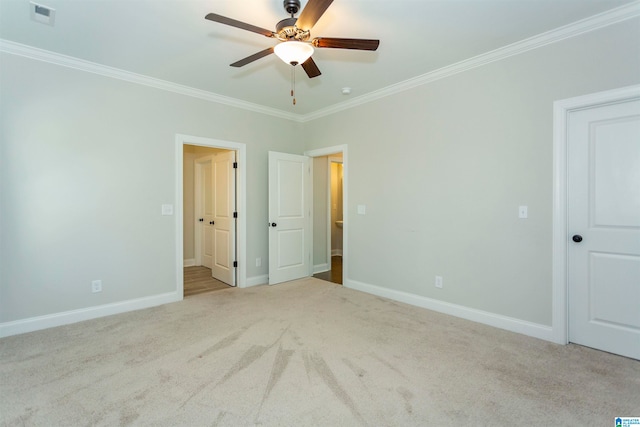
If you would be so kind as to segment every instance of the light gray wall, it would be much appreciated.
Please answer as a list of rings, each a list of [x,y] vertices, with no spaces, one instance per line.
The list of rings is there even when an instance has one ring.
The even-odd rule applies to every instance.
[[[272,150],[302,154],[297,139],[300,124],[101,76],[2,53],[0,66],[0,323],[167,293],[176,290],[175,251],[175,216],[160,216],[162,204],[175,202],[175,134],[180,133],[247,144],[247,256],[250,261],[260,256],[267,261],[267,151]],[[254,262],[247,262],[247,277],[267,274],[267,262],[257,269]],[[91,294],[92,279],[103,280],[103,292]]]
[[[175,291],[175,219],[160,215],[160,204],[175,202],[175,133],[247,143],[247,277],[267,274],[267,150],[300,153],[304,150],[348,143],[350,204],[346,208],[349,234],[349,279],[546,325],[551,325],[552,106],[554,100],[640,83],[639,21],[634,19],[494,63],[333,115],[301,124],[7,54],[0,57],[0,323]],[[103,293],[90,294],[91,279],[103,279]],[[529,220],[517,219],[517,206],[529,205]],[[433,276],[444,276],[444,289],[434,289]],[[356,215],[357,204],[367,204],[367,216]],[[256,256],[263,259],[262,268],[253,267]],[[300,133],[307,137],[306,148],[298,142]]]
[[[556,100],[640,83],[640,20],[635,19],[534,50],[307,123],[308,150],[347,143],[349,152],[349,204],[346,208],[349,236],[348,279],[545,325],[551,325],[552,201],[552,108]],[[529,220],[518,219],[518,205],[529,205]],[[444,276],[444,289],[436,289],[433,282],[436,275]],[[366,215],[356,215],[357,204],[366,204]]]

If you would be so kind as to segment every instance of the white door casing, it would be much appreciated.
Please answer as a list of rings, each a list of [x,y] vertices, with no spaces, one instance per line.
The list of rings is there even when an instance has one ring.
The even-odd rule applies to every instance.
[[[235,233],[236,221],[234,217],[235,207],[235,172],[234,165],[236,152],[228,151],[216,154],[213,160],[213,188],[215,192],[213,199],[213,228],[212,239],[213,255],[211,268],[213,277],[232,286],[235,286],[235,269],[234,265],[235,257]]]
[[[640,359],[640,99],[626,100],[573,111],[567,115],[567,153],[568,273],[568,337],[571,342],[634,358]]]
[[[269,152],[269,268],[269,285],[311,276],[311,221],[310,209],[311,175],[309,158],[305,156],[274,152]]]
[[[214,230],[213,224],[214,220],[214,185],[213,162],[214,156],[210,155],[202,158],[196,159],[195,170],[195,186],[197,194],[195,199],[196,225],[195,229],[200,241],[196,259],[196,263],[211,269],[213,265],[214,249],[213,244],[214,240],[213,236]]]

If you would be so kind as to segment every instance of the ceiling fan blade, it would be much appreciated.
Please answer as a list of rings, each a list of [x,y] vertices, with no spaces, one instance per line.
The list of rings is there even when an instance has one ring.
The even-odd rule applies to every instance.
[[[309,0],[305,7],[300,14],[296,22],[296,27],[303,30],[310,30],[324,13],[328,7],[332,4],[333,0]]]
[[[313,39],[312,43],[314,47],[321,48],[329,48],[350,49],[376,51],[381,41],[372,39],[361,39],[339,38],[318,37],[318,38]]]
[[[318,76],[321,75],[321,72],[312,58],[313,57],[309,57],[305,62],[301,64],[302,67],[310,79]]]
[[[273,53],[273,47],[270,47],[247,57],[231,64],[230,65],[230,66],[235,67],[241,67],[261,58]]]
[[[217,14],[210,13],[205,16],[205,19],[220,23],[234,27],[261,34],[267,37],[274,37],[274,33],[272,31],[246,23]]]

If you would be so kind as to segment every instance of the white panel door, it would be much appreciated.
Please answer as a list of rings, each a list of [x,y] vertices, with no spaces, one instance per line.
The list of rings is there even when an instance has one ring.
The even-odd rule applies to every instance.
[[[214,223],[214,185],[213,162],[214,156],[206,156],[196,160],[196,187],[200,193],[196,197],[196,213],[198,220],[196,229],[200,236],[200,243],[201,265],[210,268],[213,266],[214,249],[213,243]]]
[[[569,318],[569,340],[575,343],[634,358],[640,359],[640,99],[623,102],[570,112],[568,122],[568,209],[569,251],[568,256]]]
[[[311,233],[310,210],[310,166],[309,157],[275,152],[269,152],[269,281],[269,285],[292,280],[310,275]]]
[[[212,277],[235,287],[235,273],[236,269],[233,265],[235,258],[235,240],[236,221],[234,217],[235,207],[235,170],[233,166],[235,161],[235,151],[229,151],[216,154],[213,161],[213,187],[214,191],[213,204],[213,239]]]

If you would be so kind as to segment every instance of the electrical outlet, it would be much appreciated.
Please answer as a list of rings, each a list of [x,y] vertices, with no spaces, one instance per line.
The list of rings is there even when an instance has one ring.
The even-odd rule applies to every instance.
[[[518,214],[520,219],[527,219],[528,217],[528,207],[526,206],[519,206],[518,210]]]
[[[256,267],[260,267],[262,263],[262,262],[260,257],[259,257],[257,258],[256,259]]]
[[[91,285],[92,287],[92,292],[94,293],[101,292],[102,290],[102,284],[101,280],[93,280]]]
[[[438,288],[443,288],[443,277],[441,276],[435,276],[435,287]]]

